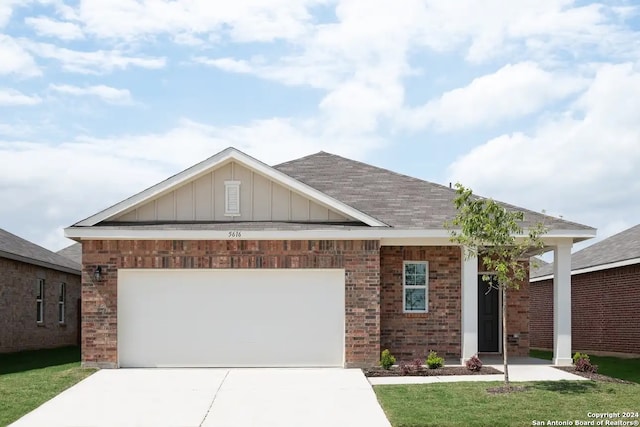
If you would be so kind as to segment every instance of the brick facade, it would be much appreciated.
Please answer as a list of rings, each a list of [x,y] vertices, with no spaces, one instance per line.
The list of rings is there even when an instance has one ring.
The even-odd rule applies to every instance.
[[[530,348],[530,284],[527,280],[519,283],[519,290],[507,290],[507,329],[508,355],[518,357],[528,357]]]
[[[531,283],[531,303],[530,307],[531,313],[530,325],[531,339],[531,348],[549,349],[553,349],[553,325],[554,321],[553,306],[553,284],[552,280],[547,280]],[[574,331],[572,331],[573,338],[575,339]]]
[[[0,353],[58,347],[77,344],[78,330],[78,323],[77,302],[80,297],[80,276],[5,258],[0,258],[0,299],[4,307],[0,311]],[[40,325],[36,321],[36,309],[37,279],[45,278],[44,313],[43,321]],[[58,323],[58,296],[60,283],[66,283],[65,324]]]
[[[640,265],[632,265],[571,276],[572,286],[571,292],[572,302],[572,351],[625,353],[640,354],[640,278]],[[532,346],[538,348],[553,348],[553,290],[552,279],[532,283],[531,316]]]
[[[378,361],[380,348],[380,254],[378,241],[141,241],[127,240],[123,241],[83,241],[83,254],[82,310],[83,314],[82,359],[85,366],[117,367],[117,272],[119,268],[245,268],[345,268],[346,329],[345,354],[347,366],[368,366]],[[103,266],[104,279],[95,283],[91,280],[95,265]]]
[[[381,247],[381,348],[390,350],[398,360],[409,360],[417,358],[425,358],[429,351],[433,350],[447,358],[459,358],[461,350],[461,253],[460,248],[451,246],[408,246]],[[428,313],[403,313],[403,261],[429,261],[429,276],[428,291],[429,302]]]
[[[345,268],[346,294],[345,316],[346,320],[345,354],[347,366],[369,366],[377,363],[381,349],[388,348],[401,360],[425,357],[431,349],[451,360],[460,358],[461,349],[461,249],[454,246],[438,246],[380,247],[377,241],[103,241],[83,241],[83,316],[82,359],[85,366],[117,367],[117,272],[119,268],[250,268]],[[405,314],[402,309],[402,264],[404,260],[429,261],[429,312]],[[523,284],[520,291],[510,293],[508,301],[510,354],[523,356],[529,353],[529,299],[528,284]],[[103,267],[104,280],[94,283],[92,279],[93,270],[97,264]]]
[[[425,358],[432,349],[449,360],[459,360],[461,356],[461,269],[462,255],[460,247],[448,246],[396,246],[381,248],[381,349],[388,348],[399,360],[408,361],[417,358]],[[519,291],[509,291],[507,301],[509,354],[515,356],[527,356],[529,351],[529,294],[528,283],[522,283]],[[402,278],[403,261],[429,261],[429,306],[428,313],[403,313],[403,291]]]

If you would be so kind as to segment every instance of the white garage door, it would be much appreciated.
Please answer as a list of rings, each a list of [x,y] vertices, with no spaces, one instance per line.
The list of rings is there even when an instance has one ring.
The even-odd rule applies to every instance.
[[[343,366],[345,325],[344,270],[164,270],[122,269],[118,272],[118,354],[120,367],[191,366],[232,367],[323,366]]]

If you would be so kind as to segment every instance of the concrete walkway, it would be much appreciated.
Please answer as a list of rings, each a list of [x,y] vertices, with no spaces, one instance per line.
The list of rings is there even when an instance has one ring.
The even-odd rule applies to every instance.
[[[587,380],[589,379],[554,368],[549,361],[531,358],[513,358],[509,363],[509,375],[510,381],[517,382],[536,381]],[[476,375],[415,377],[408,376],[402,377],[373,377],[369,378],[369,382],[373,385],[414,384],[440,383],[451,382],[471,382],[494,381],[502,381],[505,376],[502,374]],[[490,366],[502,372],[503,366],[501,362],[498,362],[498,358],[486,358],[485,366]]]
[[[359,369],[153,369],[135,369],[101,370],[52,399],[14,423],[11,427],[116,426],[153,426],[208,427],[261,426],[265,427],[334,426],[391,427],[371,387]]]

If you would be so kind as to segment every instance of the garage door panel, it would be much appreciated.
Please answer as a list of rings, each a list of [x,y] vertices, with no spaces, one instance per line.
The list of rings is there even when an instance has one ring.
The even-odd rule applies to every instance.
[[[343,366],[344,359],[344,270],[120,270],[118,278],[118,340],[119,362],[121,366]]]

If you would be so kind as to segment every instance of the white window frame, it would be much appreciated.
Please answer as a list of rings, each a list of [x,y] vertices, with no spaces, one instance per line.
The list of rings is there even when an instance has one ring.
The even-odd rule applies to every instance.
[[[225,216],[232,216],[230,217],[240,216],[240,181],[224,181],[225,189]],[[231,198],[232,194],[236,195],[237,199],[231,203],[232,202]],[[235,189],[235,193],[231,192]],[[235,205],[235,209],[234,209],[232,205]]]
[[[36,308],[37,312],[36,319],[36,323],[41,324],[44,322],[44,308],[45,286],[45,279],[39,278],[41,279],[37,279],[36,298]]]
[[[60,283],[59,289],[58,300],[58,321],[60,324],[64,324],[66,319],[66,283],[62,282],[64,283]]]
[[[429,306],[429,266],[428,261],[403,261],[402,272],[402,280],[403,290],[402,294],[403,306],[403,313],[427,313]],[[425,285],[406,285],[406,266],[409,264],[416,264],[425,266]],[[407,309],[406,304],[406,289],[425,289],[425,309],[423,310]]]

